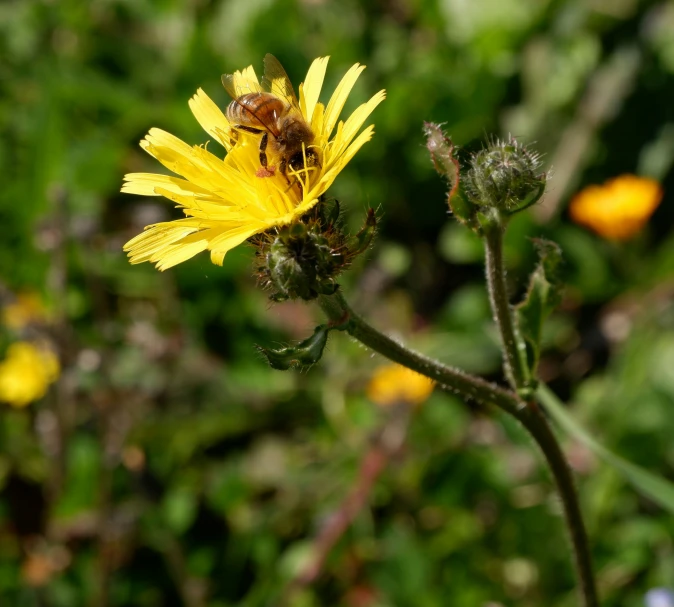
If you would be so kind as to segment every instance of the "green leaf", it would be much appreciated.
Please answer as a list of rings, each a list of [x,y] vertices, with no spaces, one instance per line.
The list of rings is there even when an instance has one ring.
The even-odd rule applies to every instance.
[[[302,341],[296,346],[288,346],[278,349],[264,348],[260,346],[256,346],[259,352],[263,354],[271,367],[278,370],[287,370],[295,366],[307,366],[315,364],[320,360],[328,338],[328,334],[332,327],[325,325],[321,325],[316,327],[312,336]]]
[[[538,389],[537,395],[544,408],[563,430],[587,446],[602,460],[616,469],[638,492],[647,497],[667,511],[674,515],[674,484],[625,459],[606,448],[593,438],[590,433],[577,422],[568,412],[563,404],[547,386],[541,384]]]
[[[562,260],[561,248],[554,242],[543,239],[533,239],[539,258],[537,266],[531,276],[528,289],[525,298],[516,308],[520,329],[527,345],[527,353],[530,367],[534,375],[540,356],[540,345],[544,321],[560,302],[562,284],[558,276],[558,269]]]

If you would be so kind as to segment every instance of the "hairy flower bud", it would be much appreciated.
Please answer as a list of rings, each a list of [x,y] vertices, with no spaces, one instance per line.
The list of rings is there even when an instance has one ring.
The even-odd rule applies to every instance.
[[[494,140],[484,149],[472,156],[470,168],[464,176],[464,184],[467,197],[474,204],[480,207],[492,207],[510,214],[524,209],[537,202],[544,192],[547,175],[540,172],[541,163],[539,154],[529,151],[512,137],[506,141]]]
[[[325,204],[309,217],[278,230],[277,234],[269,234],[256,241],[258,248],[257,259],[258,263],[257,274],[263,286],[272,290],[270,297],[274,302],[292,299],[312,300],[321,295],[333,294],[337,288],[336,277],[350,265],[354,258],[368,248],[376,231],[376,216],[372,208],[368,213],[364,227],[354,236],[350,238],[344,235],[339,225],[339,207],[336,203],[331,209]]]
[[[295,346],[284,346],[277,349],[265,348],[257,345],[258,351],[264,356],[271,367],[278,370],[287,370],[294,367],[306,367],[317,363],[321,358],[328,339],[328,334],[331,329],[328,325],[321,325],[316,327],[312,335]]]
[[[333,278],[342,264],[342,256],[334,248],[328,234],[324,234],[313,225],[306,225],[301,222],[281,229],[266,255],[266,269],[270,283],[276,292],[272,299],[279,300],[300,298],[306,300],[314,299],[320,294],[334,293],[336,286]]]

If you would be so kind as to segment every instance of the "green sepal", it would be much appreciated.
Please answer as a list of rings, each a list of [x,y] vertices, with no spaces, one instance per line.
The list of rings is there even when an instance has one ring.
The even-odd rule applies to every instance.
[[[375,210],[369,207],[363,227],[360,230],[351,240],[348,247],[348,252],[350,257],[355,257],[368,249],[372,242],[376,234],[377,228],[377,219]]]
[[[506,211],[506,215],[513,215],[530,207],[537,203],[542,197],[546,189],[546,183],[543,179],[536,188],[535,186],[520,202],[516,208]]]
[[[469,227],[479,233],[479,223],[476,218],[476,214],[478,209],[474,204],[469,201],[464,191],[463,184],[459,181],[457,176],[457,181],[448,193],[448,204],[453,215],[459,222]]]
[[[287,370],[293,367],[300,367],[309,366],[315,364],[320,360],[327,342],[329,332],[333,327],[326,325],[321,325],[316,327],[312,335],[295,346],[288,346],[277,349],[265,348],[260,346],[256,346],[257,350],[264,355],[267,361],[272,368],[279,370]]]
[[[456,219],[463,224],[475,230],[478,228],[475,218],[477,206],[470,201],[464,190],[459,161],[456,156],[456,148],[448,136],[444,132],[439,124],[424,122],[424,133],[426,137],[426,146],[430,154],[434,167],[438,173],[446,178],[449,184],[448,205],[451,212]]]
[[[562,260],[562,250],[555,242],[543,239],[532,239],[537,250],[539,261],[530,278],[528,289],[523,301],[516,306],[519,327],[527,348],[527,360],[534,377],[540,356],[540,346],[544,321],[561,302],[562,294],[562,283],[559,276],[559,270]]]
[[[337,199],[331,199],[331,200],[320,203],[317,211],[322,225],[329,227],[337,225],[340,219],[341,213],[341,205]]]

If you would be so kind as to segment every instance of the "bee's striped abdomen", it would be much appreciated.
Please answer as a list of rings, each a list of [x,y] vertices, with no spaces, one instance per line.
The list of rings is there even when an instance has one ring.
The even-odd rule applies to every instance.
[[[278,118],[284,114],[286,108],[284,102],[276,96],[267,92],[256,92],[243,95],[232,101],[227,108],[226,115],[228,120],[233,124],[251,127],[271,132],[273,136],[278,137]]]

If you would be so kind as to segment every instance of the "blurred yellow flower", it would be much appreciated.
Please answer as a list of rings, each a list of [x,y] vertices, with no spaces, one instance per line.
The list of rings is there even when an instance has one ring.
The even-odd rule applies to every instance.
[[[654,180],[633,175],[622,175],[599,185],[588,186],[573,198],[570,205],[570,216],[576,222],[590,228],[603,237],[615,240],[627,240],[642,229],[661,201],[663,194],[660,184]]]
[[[279,171],[261,172],[259,143],[261,135],[237,130],[235,145],[230,134],[231,126],[225,115],[200,88],[190,102],[190,108],[201,126],[228,151],[224,160],[208,151],[206,146],[190,146],[164,131],[153,127],[140,146],[180,177],[142,173],[126,174],[122,192],[140,195],[161,195],[177,203],[188,218],[151,225],[124,246],[132,263],[153,262],[161,271],[182,262],[205,250],[210,250],[212,263],[221,265],[227,252],[250,237],[275,227],[289,224],[312,208],[353,156],[373,135],[373,124],[356,136],[368,116],[386,96],[382,90],[356,109],[345,122],[337,121],[344,105],[364,66],[355,65],[344,75],[326,107],[318,102],[328,61],[326,57],[316,59],[309,68],[305,81],[299,88],[298,109],[314,134],[312,148],[320,160],[320,164],[289,172],[289,179]],[[232,75],[232,87],[237,90],[255,92],[263,90],[253,68],[249,67]]]
[[[411,405],[420,405],[428,399],[435,386],[435,382],[420,374],[400,365],[391,364],[377,368],[371,378],[366,390],[368,398],[375,403],[381,406],[390,406],[401,402]]]
[[[29,324],[46,320],[48,315],[47,310],[39,294],[32,292],[23,292],[16,295],[15,301],[13,301],[2,309],[2,320],[4,325],[10,329],[18,331],[24,328]]]
[[[54,353],[47,349],[39,347],[29,342],[17,342],[10,345],[7,350],[6,357],[0,364],[0,401],[4,401],[15,407],[22,407],[44,396],[50,383],[54,382],[57,378],[60,370],[58,360]]]

